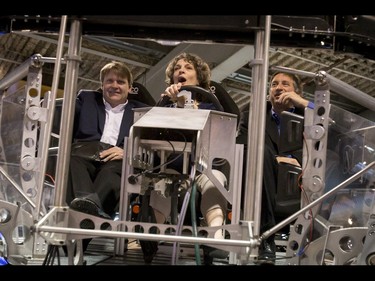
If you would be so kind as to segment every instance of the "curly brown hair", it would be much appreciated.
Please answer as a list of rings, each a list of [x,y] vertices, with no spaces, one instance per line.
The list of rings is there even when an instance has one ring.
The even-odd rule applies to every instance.
[[[183,52],[172,59],[169,63],[165,71],[166,77],[165,83],[166,81],[167,85],[173,85],[173,77],[174,69],[178,61],[182,59],[192,64],[197,74],[197,79],[199,82],[199,87],[209,90],[210,86],[211,71],[209,66],[202,58],[195,54]]]

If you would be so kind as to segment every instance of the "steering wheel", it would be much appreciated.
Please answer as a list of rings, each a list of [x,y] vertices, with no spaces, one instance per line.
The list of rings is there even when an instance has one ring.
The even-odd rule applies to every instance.
[[[192,99],[196,99],[198,93],[199,94],[200,94],[205,101],[205,102],[212,103],[218,112],[219,111],[224,111],[224,108],[223,108],[215,94],[201,87],[197,86],[189,85],[181,86],[179,92],[186,90],[185,91],[191,92],[192,95]],[[170,98],[171,97],[165,96],[160,100],[162,101],[158,103],[158,106],[164,106],[169,103]]]

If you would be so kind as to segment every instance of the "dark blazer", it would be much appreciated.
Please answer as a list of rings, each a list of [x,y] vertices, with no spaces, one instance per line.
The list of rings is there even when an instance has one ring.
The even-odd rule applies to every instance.
[[[272,104],[268,101],[266,110],[265,139],[264,156],[262,200],[260,231],[263,232],[274,226],[276,222],[275,209],[276,211],[276,203],[278,168],[277,162],[275,156],[279,155],[279,134],[277,125],[272,116]],[[240,129],[236,142],[240,144],[244,144],[244,168],[247,164],[247,157],[248,123],[249,110],[245,110],[241,112]],[[292,155],[302,164],[302,150]],[[246,178],[246,172],[244,172],[242,180],[242,192],[244,193]],[[298,114],[303,115],[305,111],[295,109],[295,113]],[[243,202],[241,202],[241,203],[243,207]]]
[[[90,90],[81,90],[77,96],[75,110],[73,134],[73,141],[96,141],[100,140],[104,129],[105,119],[105,106],[103,100],[103,96],[101,92]],[[134,108],[147,107],[148,105],[135,100],[129,100],[126,106],[122,121],[119,135],[116,146],[123,147],[124,143],[124,138],[129,135],[130,128],[133,124],[134,120]]]
[[[278,128],[276,123],[274,119],[273,120],[272,111],[271,112],[272,104],[268,100],[267,105],[266,119],[265,138],[265,145],[269,147],[275,155],[280,155],[279,150],[279,141],[281,137],[287,137],[285,136],[279,136]],[[298,163],[302,163],[302,147],[301,150],[296,151],[293,153],[293,157],[294,157],[300,162]],[[294,112],[294,113],[299,115],[304,116],[304,110],[303,110],[296,108]]]
[[[267,101],[266,117],[265,140],[265,144],[271,149],[274,155],[279,155],[279,137],[278,128],[276,123],[272,116],[271,110],[272,106],[271,102]],[[248,125],[249,109],[246,109],[241,112],[240,127],[239,134],[237,138],[237,143],[245,145],[245,150],[247,149],[248,133]],[[304,111],[296,108],[295,113],[304,116]],[[301,160],[299,157],[296,159]]]

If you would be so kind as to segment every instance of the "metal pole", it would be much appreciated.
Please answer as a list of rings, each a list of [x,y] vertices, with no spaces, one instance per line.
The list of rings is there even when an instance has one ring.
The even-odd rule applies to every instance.
[[[44,129],[47,134],[42,134],[45,138],[42,143],[44,144],[42,147],[40,156],[38,153],[41,160],[41,166],[40,168],[41,172],[37,184],[39,192],[39,196],[38,198],[39,204],[37,204],[38,208],[36,214],[39,214],[41,205],[40,202],[41,202],[43,193],[44,177],[47,165],[48,156],[50,139],[52,128],[53,120],[55,109],[56,99],[58,88],[61,70],[62,59],[64,42],[66,27],[67,20],[67,16],[62,16],[58,42],[57,49],[56,59],[54,69],[54,73],[52,82],[51,91],[50,95],[45,95],[45,98],[49,98],[49,110],[47,116],[47,121]]]
[[[256,66],[253,66],[252,100],[250,105],[249,118],[247,166],[247,172],[244,207],[244,221],[254,221],[254,235],[258,235],[259,231],[263,174],[264,143],[265,135],[266,98],[268,73],[268,55],[269,51],[271,16],[266,16],[265,21],[265,31],[258,31],[256,35],[255,62]]]
[[[64,87],[64,95],[60,128],[59,152],[56,170],[56,180],[55,203],[56,206],[66,206],[66,193],[70,159],[70,155],[72,138],[72,131],[74,116],[75,101],[76,97],[78,75],[80,59],[81,37],[81,22],[76,19],[72,21],[69,44],[68,54],[66,58],[66,75]]]

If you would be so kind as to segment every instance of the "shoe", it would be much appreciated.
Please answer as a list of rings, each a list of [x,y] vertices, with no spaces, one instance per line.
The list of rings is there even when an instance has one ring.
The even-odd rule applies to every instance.
[[[71,202],[70,207],[72,209],[81,212],[91,215],[106,219],[111,219],[112,221],[112,218],[102,210],[101,209],[96,203],[89,199],[85,198],[76,198]],[[89,230],[92,227],[88,227]]]
[[[228,258],[229,252],[224,250],[215,248],[210,246],[202,245],[204,261],[204,265],[212,265],[213,263],[214,258],[219,259],[224,259]]]
[[[158,250],[158,242],[156,241],[148,241],[140,240],[140,243],[143,254],[144,260],[146,264],[150,264],[153,260]]]
[[[258,263],[261,264],[275,264],[276,256],[276,245],[274,239],[272,238],[273,239],[263,240],[262,241],[259,247]]]

